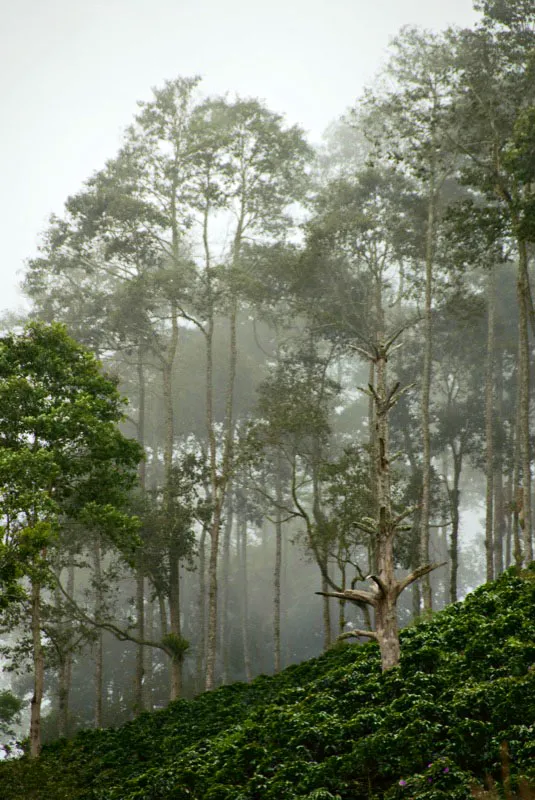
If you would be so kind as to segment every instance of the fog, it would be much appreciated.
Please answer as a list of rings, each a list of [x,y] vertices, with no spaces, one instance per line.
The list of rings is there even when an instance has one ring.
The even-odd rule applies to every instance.
[[[45,667],[43,738],[52,739],[84,727],[118,725],[139,713],[232,681],[246,681],[318,655],[342,639],[362,644],[378,620],[373,592],[382,593],[388,565],[409,582],[396,607],[399,627],[415,623],[532,555],[529,294],[533,241],[528,196],[520,224],[509,198],[528,194],[519,122],[528,86],[521,54],[506,52],[516,69],[482,78],[470,33],[445,29],[480,24],[469,3],[374,2],[209,3],[119,0],[90,5],[28,2],[3,10],[1,97],[7,123],[0,130],[2,257],[4,331],[30,320],[59,323],[98,359],[126,401],[120,431],[146,454],[123,508],[140,523],[136,534],[79,521],[68,504],[60,508],[53,544],[41,552],[49,570],[43,583],[40,631]],[[3,685],[27,701],[32,681],[32,607],[27,596],[1,614]],[[489,147],[487,108],[499,108],[496,138]],[[2,510],[6,530],[25,515]],[[21,586],[35,586],[35,574],[22,571]],[[492,161],[497,151],[509,154],[504,168]],[[510,103],[501,103],[506,78]]]

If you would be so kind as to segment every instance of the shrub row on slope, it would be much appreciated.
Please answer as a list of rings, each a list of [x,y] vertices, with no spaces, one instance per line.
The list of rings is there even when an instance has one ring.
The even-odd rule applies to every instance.
[[[510,752],[513,783],[522,775],[535,780],[535,567],[519,575],[511,568],[495,582],[479,588],[469,598],[402,632],[401,666],[382,675],[377,645],[342,645],[314,660],[290,668],[272,678],[260,677],[250,685],[236,684],[202,695],[193,701],[180,701],[155,714],[145,714],[120,729],[82,732],[71,741],[61,741],[46,747],[36,764],[25,759],[0,766],[0,783],[2,800],[226,800],[395,800],[402,798],[465,800],[471,797],[471,786],[489,776],[500,780],[500,745],[506,740]]]

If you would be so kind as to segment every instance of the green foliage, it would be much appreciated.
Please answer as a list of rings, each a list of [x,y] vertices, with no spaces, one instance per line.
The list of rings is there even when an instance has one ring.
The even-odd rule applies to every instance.
[[[0,736],[4,739],[8,739],[13,737],[14,733],[12,726],[20,721],[20,715],[23,705],[23,701],[7,690],[2,690],[0,693]]]
[[[381,674],[377,645],[340,646],[311,661],[287,669],[273,678],[259,677],[250,684],[234,684],[200,696],[192,702],[178,701],[156,714],[146,714],[116,730],[84,731],[71,741],[62,740],[46,747],[36,764],[25,759],[0,765],[4,800],[76,798],[80,800],[261,800],[354,800],[416,798],[420,800],[468,800],[473,784],[483,784],[487,776],[500,781],[500,743],[508,741],[513,788],[522,776],[535,779],[535,670],[535,567],[519,575],[512,567],[497,581],[479,588],[465,600],[402,632],[401,666]]]
[[[185,639],[173,633],[167,633],[162,638],[162,643],[168,650],[176,661],[182,661],[189,648],[189,642]]]
[[[142,454],[138,445],[121,434],[117,426],[124,414],[124,402],[112,381],[101,373],[99,363],[91,353],[68,337],[63,326],[30,323],[21,334],[6,334],[0,340],[0,481],[2,487],[0,502],[0,605],[5,607],[22,596],[19,579],[46,566],[46,551],[57,543],[61,526],[68,520],[100,530],[122,550],[127,551],[135,542],[136,521],[120,510],[135,479],[135,468]]]

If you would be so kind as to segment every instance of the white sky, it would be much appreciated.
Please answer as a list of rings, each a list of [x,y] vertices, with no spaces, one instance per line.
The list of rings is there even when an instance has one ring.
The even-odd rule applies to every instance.
[[[136,100],[149,99],[151,88],[177,76],[203,75],[204,94],[231,92],[264,99],[270,108],[306,128],[312,141],[318,141],[328,124],[348,108],[380,67],[390,38],[406,23],[439,30],[449,24],[469,25],[475,18],[469,0],[201,0],[0,0],[0,106],[4,115],[0,130],[0,312],[22,305],[17,289],[25,258],[35,254],[37,242],[51,212],[60,213],[67,196],[79,189],[84,179],[116,153],[123,131],[136,111]]]

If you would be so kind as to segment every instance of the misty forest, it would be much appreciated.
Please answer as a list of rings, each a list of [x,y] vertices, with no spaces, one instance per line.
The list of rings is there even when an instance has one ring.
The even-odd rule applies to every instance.
[[[42,234],[39,252],[23,269],[29,317],[4,317],[0,339],[0,653],[4,672],[0,694],[1,798],[86,799],[165,798],[348,800],[352,798],[524,798],[535,797],[535,574],[533,564],[533,399],[535,310],[531,285],[535,240],[535,9],[532,0],[480,0],[475,27],[434,33],[410,27],[401,29],[375,82],[329,127],[319,147],[258,98],[206,96],[197,76],[171,77],[132,113],[119,150],[70,197]]]

